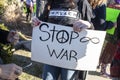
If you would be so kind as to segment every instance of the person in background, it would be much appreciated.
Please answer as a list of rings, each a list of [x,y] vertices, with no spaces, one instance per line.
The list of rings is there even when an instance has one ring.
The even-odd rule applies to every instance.
[[[40,23],[40,21],[50,22],[51,23],[63,25],[73,27],[73,30],[77,32],[80,32],[81,30],[88,29],[102,30],[103,31],[114,26],[114,23],[110,22],[111,21],[106,21],[106,0],[46,0],[38,0],[41,2],[39,6],[40,10],[40,12],[38,12],[38,18],[33,19],[32,22],[33,27],[38,26]],[[88,71],[79,71],[67,69],[59,67],[49,65],[45,64],[43,70],[43,80],[58,80],[59,75],[61,75],[61,79],[64,80],[85,80],[86,78],[86,72]],[[60,16],[56,14],[52,14],[52,12],[57,13],[58,10],[58,13],[64,11],[68,12],[71,11],[75,13],[77,14],[73,17],[64,15]]]
[[[108,39],[106,39],[104,45],[104,49],[103,49],[100,57],[99,64],[97,68],[101,70],[100,71],[101,76],[108,78],[110,77],[110,75],[107,71],[107,67],[109,63],[110,64],[113,58],[115,50],[116,50],[116,43],[112,43],[111,41],[108,41]],[[107,34],[107,36],[110,36],[108,34]],[[113,39],[113,38],[112,37],[112,39]],[[115,42],[115,41],[114,40],[114,42]],[[107,37],[107,38],[108,38],[108,37]]]
[[[108,6],[108,7],[116,9],[120,9],[120,0],[108,0],[108,4],[107,2]]]
[[[116,3],[115,6],[116,9],[120,9],[120,0],[115,0]]]
[[[36,10],[36,17],[40,16],[39,15],[40,9],[40,1],[42,0],[36,0],[36,7],[37,5]]]
[[[32,17],[35,16],[36,12],[36,0],[32,0],[33,2],[33,10]]]
[[[27,10],[26,15],[26,21],[30,21],[32,17],[34,10],[34,4],[33,0],[26,0],[26,6]]]
[[[20,75],[22,72],[22,68],[19,66],[13,63],[5,64],[3,64],[3,62],[1,58],[0,59],[0,80],[2,79],[3,80],[14,80],[19,77],[17,76],[21,76]],[[19,37],[17,33],[15,32],[17,31],[13,31],[13,30],[9,32],[10,31],[7,31],[0,29],[0,43],[5,44],[11,43],[15,45],[16,43],[17,42],[18,42]]]
[[[110,70],[110,75],[112,79],[113,80],[120,80],[120,15],[119,13],[117,20],[117,28],[115,32],[116,36],[117,46],[117,50],[116,48],[115,54],[111,63]]]
[[[106,33],[106,36],[104,44],[103,49],[101,53],[101,54],[98,67],[96,68],[100,69],[100,72],[101,76],[108,78],[110,77],[110,74],[106,72],[108,71],[106,70],[108,66],[111,62],[113,58],[116,48],[116,40],[114,39],[115,35],[114,34]],[[115,0],[108,0],[107,3],[107,7],[108,7],[115,8],[111,6],[111,5],[115,4]],[[114,27],[116,31],[117,24],[118,23],[114,22],[115,26],[114,24]],[[117,19],[117,15],[113,15],[116,17]],[[115,21],[117,21],[116,18]]]
[[[43,12],[42,9],[43,11],[42,7],[44,7],[44,0],[36,0],[36,7],[37,5],[36,10],[36,17],[39,17],[41,12]],[[43,2],[43,3],[42,4],[42,2]]]

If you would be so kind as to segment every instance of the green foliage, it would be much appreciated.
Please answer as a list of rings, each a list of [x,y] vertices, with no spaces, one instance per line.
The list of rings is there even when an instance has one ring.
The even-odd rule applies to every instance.
[[[0,6],[0,14],[1,16],[4,12],[4,8],[1,8]]]
[[[6,30],[9,31],[9,29],[7,28],[8,27],[3,24],[0,24],[0,29]]]
[[[4,2],[6,1],[2,0],[0,2],[0,14],[1,16],[4,12]]]
[[[1,44],[0,42],[0,55],[4,63],[11,63],[12,62],[13,50],[13,45],[11,44]]]
[[[6,6],[7,6],[17,2],[17,0],[0,0],[0,15],[4,14],[4,12],[6,9],[5,10]]]
[[[4,7],[5,1],[6,0],[0,0],[0,7]]]

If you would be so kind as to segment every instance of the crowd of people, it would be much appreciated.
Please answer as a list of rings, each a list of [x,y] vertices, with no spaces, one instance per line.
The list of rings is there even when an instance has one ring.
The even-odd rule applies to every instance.
[[[32,24],[33,28],[39,25],[41,20],[42,21],[57,24],[61,25],[68,26],[72,27],[75,32],[79,32],[79,34],[82,30],[87,29],[96,30],[105,31],[114,27],[115,27],[116,31],[116,38],[117,36],[116,42],[115,44],[117,45],[115,50],[113,53],[114,55],[112,56],[110,70],[110,76],[112,79],[113,80],[120,80],[120,39],[120,14],[119,14],[116,22],[108,21],[106,21],[106,14],[107,0],[36,0],[37,3],[36,16],[37,17],[32,20]],[[88,71],[73,70],[59,67],[54,66],[46,64],[44,64],[43,71],[42,79],[45,80],[58,80],[59,76],[61,76],[61,80],[85,80]],[[2,64],[1,62],[0,67],[0,78],[5,79],[11,80],[15,80],[22,72],[22,68],[13,63],[11,64]],[[5,44],[10,43],[14,43],[15,44],[19,39],[17,34],[16,31],[5,31],[0,29],[0,43],[4,43]],[[26,20],[30,19],[28,17],[28,16],[32,17],[34,1],[32,0],[26,0],[26,4],[27,10]],[[60,12],[68,12],[66,13],[72,12],[77,14],[73,16],[69,16],[65,14],[60,16],[61,15],[53,14],[51,16],[51,12],[57,13]],[[119,0],[115,0],[117,5],[119,5]],[[109,47],[108,45],[107,47]],[[107,59],[109,59],[108,57]]]

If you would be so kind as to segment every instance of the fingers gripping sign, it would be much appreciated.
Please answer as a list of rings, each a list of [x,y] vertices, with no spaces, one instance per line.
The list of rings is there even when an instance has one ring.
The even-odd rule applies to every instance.
[[[32,20],[32,26],[34,27],[39,26],[41,22],[40,21],[37,17],[33,17]]]
[[[84,29],[86,29],[91,27],[91,24],[87,21],[81,20],[76,21],[73,25],[73,30],[77,32],[79,32],[83,30]]]

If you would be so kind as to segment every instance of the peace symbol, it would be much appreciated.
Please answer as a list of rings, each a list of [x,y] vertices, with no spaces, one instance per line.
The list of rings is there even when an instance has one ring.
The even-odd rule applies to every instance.
[[[59,31],[56,35],[56,38],[59,43],[66,43],[69,39],[69,35],[67,31],[63,30]]]

